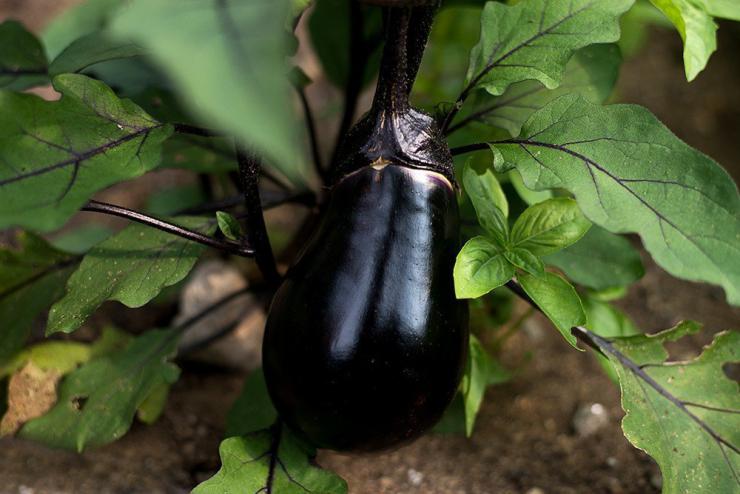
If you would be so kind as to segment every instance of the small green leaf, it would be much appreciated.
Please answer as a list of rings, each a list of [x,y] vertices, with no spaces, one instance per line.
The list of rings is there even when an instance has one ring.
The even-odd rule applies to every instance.
[[[216,215],[218,226],[220,230],[224,235],[227,238],[234,241],[240,240],[243,236],[243,230],[238,220],[228,212],[218,211]]]
[[[228,413],[225,437],[229,437],[246,435],[252,432],[269,428],[277,418],[277,413],[273,406],[268,393],[262,369],[257,369],[246,380],[241,393]]]
[[[587,320],[586,327],[597,334],[604,337],[625,337],[640,334],[637,328],[627,315],[608,303],[597,299],[592,296],[582,296],[581,299]],[[597,353],[597,357],[601,366],[607,374],[613,381],[618,382],[617,375],[611,364],[607,358]]]
[[[474,168],[469,159],[463,170],[463,183],[466,193],[470,198],[475,209],[479,224],[502,245],[506,245],[509,234],[507,219],[508,213],[508,203],[501,187],[493,172],[488,168],[479,171]]]
[[[535,276],[543,276],[545,272],[545,266],[541,259],[535,255],[530,251],[524,248],[518,247],[514,247],[504,251],[504,256],[511,264],[524,271]]]
[[[63,94],[59,102],[46,101],[35,95],[0,91],[0,159],[4,165],[0,170],[0,192],[4,200],[0,202],[0,228],[20,226],[43,231],[52,230],[62,225],[96,192],[110,185],[139,176],[156,167],[160,157],[160,145],[172,132],[171,126],[157,122],[130,101],[119,99],[109,87],[100,82],[81,75],[65,74],[54,78],[54,87]]]
[[[563,278],[555,274],[547,272],[541,277],[536,277],[526,273],[521,273],[517,278],[523,289],[557,328],[563,336],[573,347],[578,348],[575,337],[571,333],[571,328],[584,325],[587,321],[580,298],[574,288]]]
[[[42,38],[49,57],[56,58],[66,47],[79,38],[101,29],[108,21],[112,13],[123,4],[123,0],[88,0],[69,9],[54,19],[44,31]]]
[[[204,249],[202,245],[144,225],[132,224],[117,234],[101,243],[89,251],[78,268],[68,281],[66,295],[51,308],[46,334],[75,331],[105,300],[116,300],[130,307],[141,307],[158,295],[163,288],[178,283],[188,274]],[[215,222],[206,218],[184,217],[177,219],[177,224],[210,235],[215,229]]]
[[[303,171],[299,166],[303,163],[297,153],[297,131],[290,104],[291,91],[287,77],[288,34],[283,30],[290,13],[290,0],[247,2],[229,0],[205,3],[200,0],[133,0],[118,12],[109,26],[110,34],[136,43],[145,49],[160,69],[166,73],[184,100],[189,102],[189,109],[208,126],[219,128],[235,136],[275,164],[292,179],[300,181]]]
[[[109,443],[121,437],[129,428],[137,410],[150,394],[164,383],[170,384],[176,381],[180,370],[167,359],[174,354],[178,333],[157,330],[148,332],[134,339],[124,350],[90,361],[67,376],[61,384],[58,403],[48,413],[25,424],[19,433],[21,437],[43,443],[50,446],[75,450],[81,452],[88,446],[95,446]]]
[[[150,425],[156,422],[163,412],[167,401],[171,385],[165,381],[155,386],[151,392],[138,407],[136,417],[143,423]]]
[[[625,237],[611,233],[604,229],[593,225],[579,241],[563,250],[548,255],[544,259],[547,264],[554,266],[561,270],[575,283],[601,291],[626,286],[640,279],[644,274],[644,268],[639,253]]]
[[[39,40],[19,23],[15,21],[5,21],[0,26],[0,89],[7,89],[19,91],[34,86],[48,83],[47,66],[47,60]]]
[[[687,80],[692,81],[705,67],[711,54],[717,49],[716,34],[717,27],[712,16],[723,17],[740,21],[740,8],[736,3],[731,6],[729,0],[651,0],[652,4],[662,11],[675,26],[684,42],[684,63]]]
[[[494,143],[494,166],[505,168],[516,166],[526,185],[537,190],[563,188],[574,194],[583,213],[593,222],[615,233],[637,232],[657,263],[675,276],[690,280],[714,283],[724,287],[729,303],[740,304],[740,262],[731,262],[740,256],[740,196],[730,176],[714,161],[682,142],[645,109],[632,105],[595,105],[572,95],[559,98],[534,114],[526,123],[519,138]]]
[[[610,361],[618,375],[622,393],[622,406],[626,413],[622,423],[624,434],[633,445],[651,455],[661,468],[664,494],[692,493],[707,494],[737,492],[740,485],[737,474],[740,469],[740,456],[737,452],[740,442],[740,394],[737,383],[728,377],[722,369],[727,363],[740,363],[740,332],[734,331],[717,334],[712,342],[697,359],[681,362],[667,362],[668,354],[663,344],[700,330],[696,323],[684,322],[672,329],[653,335],[641,335],[615,339],[612,344],[617,350],[637,364],[649,377],[681,403],[693,417],[665,397],[623,365],[615,355],[609,354]],[[728,442],[723,445],[718,438]]]
[[[514,276],[514,269],[504,256],[504,252],[502,248],[486,237],[478,236],[467,241],[457,257],[453,273],[456,293],[457,298],[477,298],[504,284]]]
[[[346,482],[336,475],[318,467],[313,462],[315,451],[293,436],[286,427],[258,431],[243,437],[231,437],[222,441],[219,450],[222,466],[215,476],[199,485],[193,490],[193,494],[234,494],[264,492],[271,492],[285,494],[304,494],[308,492],[326,494],[346,494],[348,489]],[[277,466],[272,468],[274,462]]]
[[[590,44],[616,42],[619,37],[619,18],[632,4],[635,0],[574,0],[567,2],[551,2],[547,0],[531,0],[511,6],[489,1],[484,8],[481,21],[481,39],[471,52],[467,81],[467,87],[484,89],[494,96],[502,94],[512,83],[533,79],[552,89],[560,84],[566,64],[575,51]]]
[[[486,388],[490,385],[498,384],[508,381],[512,375],[494,359],[490,355],[475,336],[470,335],[468,365],[461,384],[461,392],[464,400],[465,422],[465,432],[469,438],[472,434],[476,417],[482,403]]]
[[[53,247],[40,237],[28,232],[21,231],[16,234],[15,239],[16,249],[0,249],[0,368],[22,348],[29,335],[37,317],[63,295],[65,283],[79,261],[75,257]]]
[[[52,62],[49,67],[49,72],[51,76],[67,73],[78,73],[98,63],[118,59],[136,56],[144,54],[144,50],[138,46],[130,42],[115,40],[104,33],[94,32],[76,40],[61,52]]]
[[[526,249],[538,256],[546,255],[564,248],[578,241],[590,228],[591,224],[583,215],[575,200],[563,196],[546,200],[529,207],[518,217],[512,228],[511,237],[512,245]]]

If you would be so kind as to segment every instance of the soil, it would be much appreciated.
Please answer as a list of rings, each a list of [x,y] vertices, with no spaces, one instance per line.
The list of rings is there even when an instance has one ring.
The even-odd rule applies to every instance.
[[[320,454],[319,463],[336,471],[349,482],[351,493],[506,494],[580,493],[645,494],[660,492],[660,472],[650,458],[627,443],[620,430],[621,411],[618,391],[601,371],[592,354],[573,351],[543,318],[535,317],[507,343],[502,352],[506,361],[522,362],[531,351],[532,357],[511,382],[488,390],[472,439],[450,435],[427,435],[411,445],[392,452],[368,456],[344,456],[326,452]],[[218,467],[218,446],[224,427],[226,413],[239,392],[245,376],[202,364],[184,363],[182,378],[174,387],[162,419],[152,426],[137,424],[119,442],[81,454],[59,451],[17,439],[0,439],[0,494],[99,493],[184,493],[213,474]],[[719,53],[714,55],[707,71],[689,86],[683,75],[680,38],[670,31],[653,31],[647,49],[625,64],[618,88],[619,100],[646,105],[683,139],[724,163],[737,180],[740,175],[740,91],[740,65],[737,58],[740,41],[736,27],[722,25]],[[684,318],[703,321],[712,332],[740,323],[740,311],[727,306],[720,288],[678,281],[665,274],[646,258],[647,274],[620,303],[647,332],[665,328]],[[0,0],[0,14],[16,14],[37,29],[66,2]],[[573,419],[576,409],[588,403],[602,403],[608,414],[608,422],[593,434],[584,437],[574,432]],[[696,352],[709,337],[705,336],[674,349],[681,358]]]

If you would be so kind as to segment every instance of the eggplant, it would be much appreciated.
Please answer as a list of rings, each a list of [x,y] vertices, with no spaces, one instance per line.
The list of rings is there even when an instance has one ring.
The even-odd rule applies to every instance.
[[[370,451],[392,447],[414,439],[436,424],[454,397],[466,363],[468,343],[467,302],[455,298],[452,272],[459,245],[459,216],[452,161],[448,148],[431,117],[406,105],[403,97],[384,98],[382,75],[375,102],[367,116],[351,130],[345,142],[321,222],[289,270],[271,302],[263,345],[263,367],[269,394],[283,422],[317,447],[346,451]]]

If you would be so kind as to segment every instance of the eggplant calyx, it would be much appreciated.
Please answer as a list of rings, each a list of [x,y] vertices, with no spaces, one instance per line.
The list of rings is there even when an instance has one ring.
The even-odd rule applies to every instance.
[[[389,162],[413,168],[435,171],[445,176],[455,184],[452,158],[448,147],[439,130],[432,116],[415,109],[409,108],[401,112],[385,111],[371,111],[347,134],[340,153],[339,167],[336,171],[335,182],[345,176],[366,166],[384,162]]]

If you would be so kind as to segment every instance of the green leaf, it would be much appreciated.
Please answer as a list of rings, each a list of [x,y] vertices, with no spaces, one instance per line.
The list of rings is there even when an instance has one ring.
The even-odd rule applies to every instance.
[[[63,295],[65,283],[78,261],[74,257],[51,246],[43,239],[29,232],[18,232],[15,238],[16,249],[0,249],[0,368],[22,348],[29,335],[37,317]]]
[[[52,21],[45,30],[42,37],[48,56],[52,59],[56,57],[68,46],[77,39],[100,29],[107,23],[112,13],[123,4],[122,0],[87,0],[66,11]]]
[[[464,400],[465,422],[465,432],[469,438],[472,434],[476,417],[482,403],[486,388],[490,385],[498,384],[508,381],[512,375],[494,359],[490,355],[475,336],[470,335],[468,365],[460,389]]]
[[[240,223],[234,216],[227,212],[217,211],[216,216],[218,227],[225,237],[231,240],[236,241],[240,240],[244,234]]]
[[[530,251],[524,248],[518,247],[513,247],[504,251],[504,257],[513,265],[522,270],[535,276],[543,276],[545,271],[544,263],[535,255]]]
[[[246,435],[253,432],[268,428],[277,420],[277,413],[273,406],[268,393],[262,369],[257,369],[247,379],[239,396],[228,413],[225,436],[229,437]]]
[[[471,52],[466,87],[484,89],[494,96],[502,94],[510,84],[530,79],[537,80],[552,90],[560,84],[566,64],[575,51],[590,44],[615,42],[619,37],[619,18],[632,4],[634,0],[574,0],[567,2],[551,2],[547,0],[532,0],[509,6],[494,2],[485,4],[481,20],[481,39]]]
[[[233,148],[233,143],[220,139],[191,136],[176,135],[166,141],[163,147],[162,168],[180,168],[208,174],[226,173],[236,169],[236,162],[235,153],[226,146]]]
[[[736,186],[727,173],[711,159],[682,142],[645,109],[634,105],[613,105],[602,107],[590,103],[577,96],[563,96],[534,114],[526,124],[520,137],[495,144],[494,166],[515,165],[527,186],[535,189],[564,188],[574,194],[583,213],[593,222],[615,233],[634,232],[640,234],[645,246],[659,265],[675,276],[696,281],[705,281],[723,286],[731,303],[740,305],[740,263],[731,261],[740,255],[740,198]]]
[[[624,337],[640,334],[640,332],[628,316],[607,302],[602,301],[597,299],[592,296],[581,296],[581,299],[587,320],[586,327],[597,334],[604,337]],[[617,374],[608,359],[602,355],[597,354],[598,361],[606,373],[614,382],[618,382]]]
[[[557,197],[536,204],[526,209],[517,219],[512,228],[511,237],[512,245],[521,248],[526,249],[538,256],[546,255],[564,248],[576,242],[587,232],[591,225],[583,215],[575,200],[564,197]]]
[[[619,48],[613,44],[595,44],[581,49],[570,59],[565,68],[560,85],[554,89],[549,89],[536,80],[527,80],[510,85],[502,95],[495,97],[484,91],[479,91],[470,111],[476,120],[507,130],[513,136],[518,135],[524,123],[530,115],[553,100],[565,94],[576,93],[595,103],[602,103],[609,97],[616,83],[622,59]]]
[[[684,42],[684,63],[687,80],[692,81],[705,67],[711,54],[716,50],[716,33],[717,27],[712,16],[731,18],[729,19],[740,20],[740,7],[735,3],[731,5],[729,0],[651,0],[652,4],[662,11],[675,26]]]
[[[555,196],[551,190],[534,191],[526,187],[523,182],[521,176],[517,170],[510,170],[507,175],[509,178],[510,182],[517,193],[527,205],[533,205],[551,198]]]
[[[99,32],[95,32],[78,39],[71,44],[54,59],[49,67],[49,73],[53,76],[65,73],[78,73],[98,63],[141,55],[145,52],[138,46],[129,42],[111,39],[109,35]]]
[[[215,476],[199,485],[193,490],[193,494],[233,494],[249,492],[273,492],[283,494],[305,494],[306,492],[326,494],[345,494],[348,490],[346,482],[336,475],[318,467],[313,462],[315,451],[293,436],[285,427],[277,429],[262,430],[243,437],[232,437],[224,440],[221,444],[219,450],[222,466]]]
[[[475,209],[479,224],[502,245],[506,245],[509,237],[509,229],[507,220],[508,212],[508,204],[504,193],[493,172],[488,167],[477,171],[468,160],[463,170],[463,184],[466,193],[470,198]]]
[[[110,88],[100,82],[81,75],[65,74],[54,78],[54,87],[63,94],[59,102],[47,102],[35,95],[0,92],[0,160],[4,165],[0,170],[0,193],[4,199],[0,204],[0,229],[14,225],[45,231],[59,227],[96,192],[112,184],[139,176],[156,167],[159,160],[160,145],[172,132],[171,127],[155,121],[130,101],[118,99]]]
[[[362,13],[361,17],[362,25],[354,26],[350,20],[351,3],[344,0],[316,0],[314,8],[309,19],[308,27],[312,45],[321,63],[327,78],[336,86],[344,89],[350,76],[351,62],[362,63],[361,59],[356,55],[353,61],[350,51],[352,29],[360,29],[367,45],[367,62],[361,75],[363,85],[372,81],[378,71],[380,58],[380,41],[382,37],[382,18],[380,9],[356,6]]]
[[[640,279],[645,273],[639,252],[635,249],[627,239],[596,226],[592,226],[579,241],[563,250],[548,255],[544,259],[547,264],[554,266],[561,270],[575,283],[601,291],[626,286]]]
[[[60,331],[69,333],[75,330],[106,300],[116,300],[129,307],[141,307],[157,296],[163,288],[176,284],[187,276],[204,249],[202,245],[144,225],[132,224],[117,234],[101,243],[89,251],[78,268],[68,281],[66,295],[51,308],[46,334]],[[211,234],[215,229],[214,221],[205,218],[181,217],[176,221],[180,226],[206,234]]]
[[[170,384],[176,381],[180,370],[167,359],[174,354],[178,332],[153,330],[134,339],[124,350],[90,361],[67,376],[61,384],[58,403],[48,413],[25,424],[19,433],[21,437],[44,443],[49,446],[82,451],[88,446],[102,445],[118,439],[129,429],[137,409],[152,392],[164,383]]]
[[[95,245],[110,237],[115,232],[106,226],[95,224],[87,224],[73,230],[64,232],[57,236],[52,241],[52,245],[59,249],[76,254],[83,254]]]
[[[300,177],[295,124],[291,111],[287,63],[288,37],[282,27],[290,12],[290,1],[278,0],[258,2],[181,0],[134,0],[117,14],[110,26],[111,34],[132,40],[149,51],[152,58],[166,73],[196,116],[205,120],[206,124],[232,133],[256,151],[270,159],[292,178]]]
[[[504,252],[502,248],[486,237],[478,236],[467,241],[457,257],[453,272],[456,296],[460,299],[465,298],[477,298],[504,284],[514,276],[514,269],[504,256]]]
[[[716,335],[711,345],[707,346],[698,358],[683,362],[667,362],[668,354],[663,345],[699,330],[697,323],[684,322],[672,329],[653,335],[643,335],[614,339],[613,346],[636,364],[661,387],[682,403],[691,416],[621,364],[618,358],[610,354],[609,358],[618,375],[622,393],[622,406],[626,413],[621,425],[626,437],[636,447],[646,452],[656,460],[662,470],[664,494],[692,493],[705,494],[737,492],[739,487],[740,456],[737,452],[740,441],[740,396],[737,383],[726,376],[723,370],[724,364],[740,362],[740,331],[726,332]],[[707,428],[733,446],[735,451],[711,436]]]
[[[160,190],[154,193],[148,198],[145,209],[149,213],[155,216],[168,216],[176,214],[181,211],[202,205],[207,199],[202,188],[198,185],[189,185],[173,187]]]
[[[571,333],[571,328],[585,324],[586,318],[580,298],[574,288],[563,278],[555,274],[547,272],[541,277],[536,277],[526,273],[519,274],[517,278],[523,289],[557,328],[563,336],[573,347],[577,348],[576,339]]]
[[[23,367],[26,363],[31,362],[38,368],[45,371],[50,370],[56,370],[63,375],[72,371],[80,364],[89,360],[91,355],[90,345],[69,341],[46,341],[24,349],[5,365],[0,367],[0,378],[10,375]]]
[[[5,21],[0,26],[0,89],[7,89],[19,91],[34,86],[48,83],[47,66],[47,60],[39,40],[19,23],[15,21]]]
[[[164,411],[171,385],[166,382],[161,382],[153,388],[151,392],[138,407],[136,417],[143,423],[150,425],[156,422]]]

